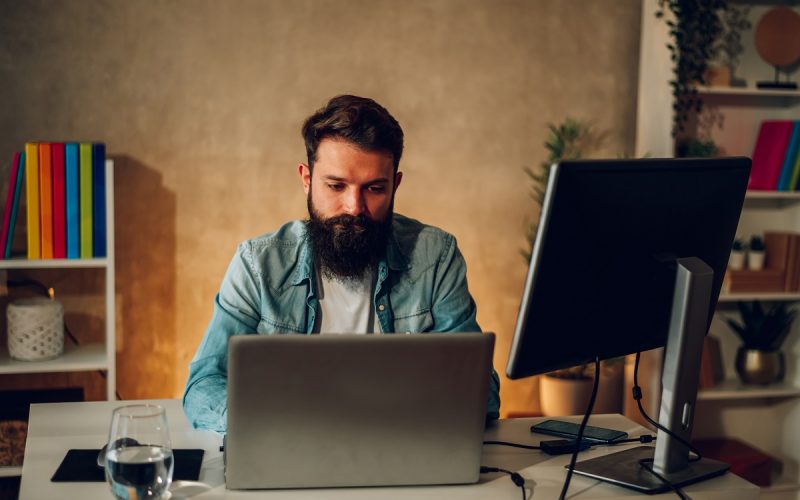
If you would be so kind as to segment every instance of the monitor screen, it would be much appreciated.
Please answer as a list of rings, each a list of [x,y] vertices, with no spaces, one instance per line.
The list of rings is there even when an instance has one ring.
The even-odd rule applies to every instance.
[[[714,270],[708,325],[713,315],[745,196],[751,161],[746,158],[717,158],[712,159],[657,159],[578,161],[565,161],[552,167],[511,348],[506,374],[512,379],[533,375],[592,361],[598,356],[605,359],[663,346],[667,339],[675,280],[675,258],[698,257]]]

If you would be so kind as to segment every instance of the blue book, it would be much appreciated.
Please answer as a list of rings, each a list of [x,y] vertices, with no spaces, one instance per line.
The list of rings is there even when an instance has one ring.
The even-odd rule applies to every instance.
[[[77,143],[67,143],[65,146],[65,190],[66,212],[66,250],[67,258],[80,258],[80,205],[79,172],[79,151]]]
[[[791,191],[794,187],[791,182],[793,175],[798,152],[800,148],[800,121],[795,121],[783,161],[777,190],[782,191]]]
[[[11,253],[16,220],[18,211],[19,202],[21,195],[22,187],[25,183],[25,153],[21,152],[19,157],[15,182],[13,198],[11,206],[11,211],[6,242],[3,251],[5,260],[11,258]]]
[[[94,143],[92,146],[92,190],[93,194],[92,203],[92,239],[93,257],[106,257],[106,201],[105,170],[105,145],[102,143]]]

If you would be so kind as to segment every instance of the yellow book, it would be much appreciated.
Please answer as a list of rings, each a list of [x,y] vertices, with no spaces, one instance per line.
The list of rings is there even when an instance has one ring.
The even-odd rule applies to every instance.
[[[25,148],[26,165],[25,170],[25,177],[26,187],[28,256],[29,259],[41,259],[41,253],[40,226],[39,178],[38,155],[39,149],[37,143],[26,143]]]
[[[80,258],[92,258],[93,254],[93,248],[92,191],[92,147],[91,143],[80,143],[79,148],[79,191],[80,205],[79,209],[80,221]]]
[[[53,183],[51,156],[51,143],[38,143],[39,153],[38,163],[39,169],[39,200],[41,247],[41,259],[53,259]]]

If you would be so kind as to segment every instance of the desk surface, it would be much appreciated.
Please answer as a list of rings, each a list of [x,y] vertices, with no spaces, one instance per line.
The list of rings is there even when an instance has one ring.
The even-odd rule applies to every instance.
[[[479,483],[473,485],[384,488],[350,488],[323,490],[293,490],[229,491],[225,489],[220,436],[213,432],[193,430],[184,415],[178,399],[153,401],[166,407],[173,445],[177,448],[204,448],[205,454],[199,483],[177,481],[173,486],[173,498],[222,499],[256,498],[275,499],[325,498],[336,499],[359,499],[452,498],[461,500],[485,498],[517,500],[521,497],[520,491],[507,476],[498,474],[482,475]],[[131,402],[107,402],[38,404],[31,407],[19,500],[66,498],[112,498],[107,483],[54,483],[49,480],[70,448],[101,448],[106,440],[112,409]],[[558,497],[566,474],[564,467],[569,461],[569,455],[552,457],[537,451],[490,445],[484,445],[482,464],[519,471],[526,481],[529,499],[553,499]],[[723,476],[683,488],[694,499],[758,499],[759,488],[729,472]],[[629,498],[640,495],[633,491],[573,474],[569,492],[569,499],[596,498]],[[539,437],[529,432],[530,425],[543,419],[504,419],[486,430],[485,439],[537,445]],[[591,425],[623,430],[633,437],[646,433],[646,429],[619,415],[598,415],[591,418]],[[579,461],[623,449],[627,445],[597,447],[580,454]],[[648,498],[676,498],[673,492]],[[580,421],[577,417],[564,419]]]

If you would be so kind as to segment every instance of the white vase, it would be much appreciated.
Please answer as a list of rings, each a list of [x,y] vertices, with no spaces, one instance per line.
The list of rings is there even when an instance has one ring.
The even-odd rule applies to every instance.
[[[751,250],[748,252],[747,259],[748,269],[754,271],[759,271],[764,268],[765,252],[763,251],[755,251]]]
[[[744,268],[745,262],[745,252],[740,250],[733,250],[730,254],[728,265],[728,268],[732,270],[740,270]]]

